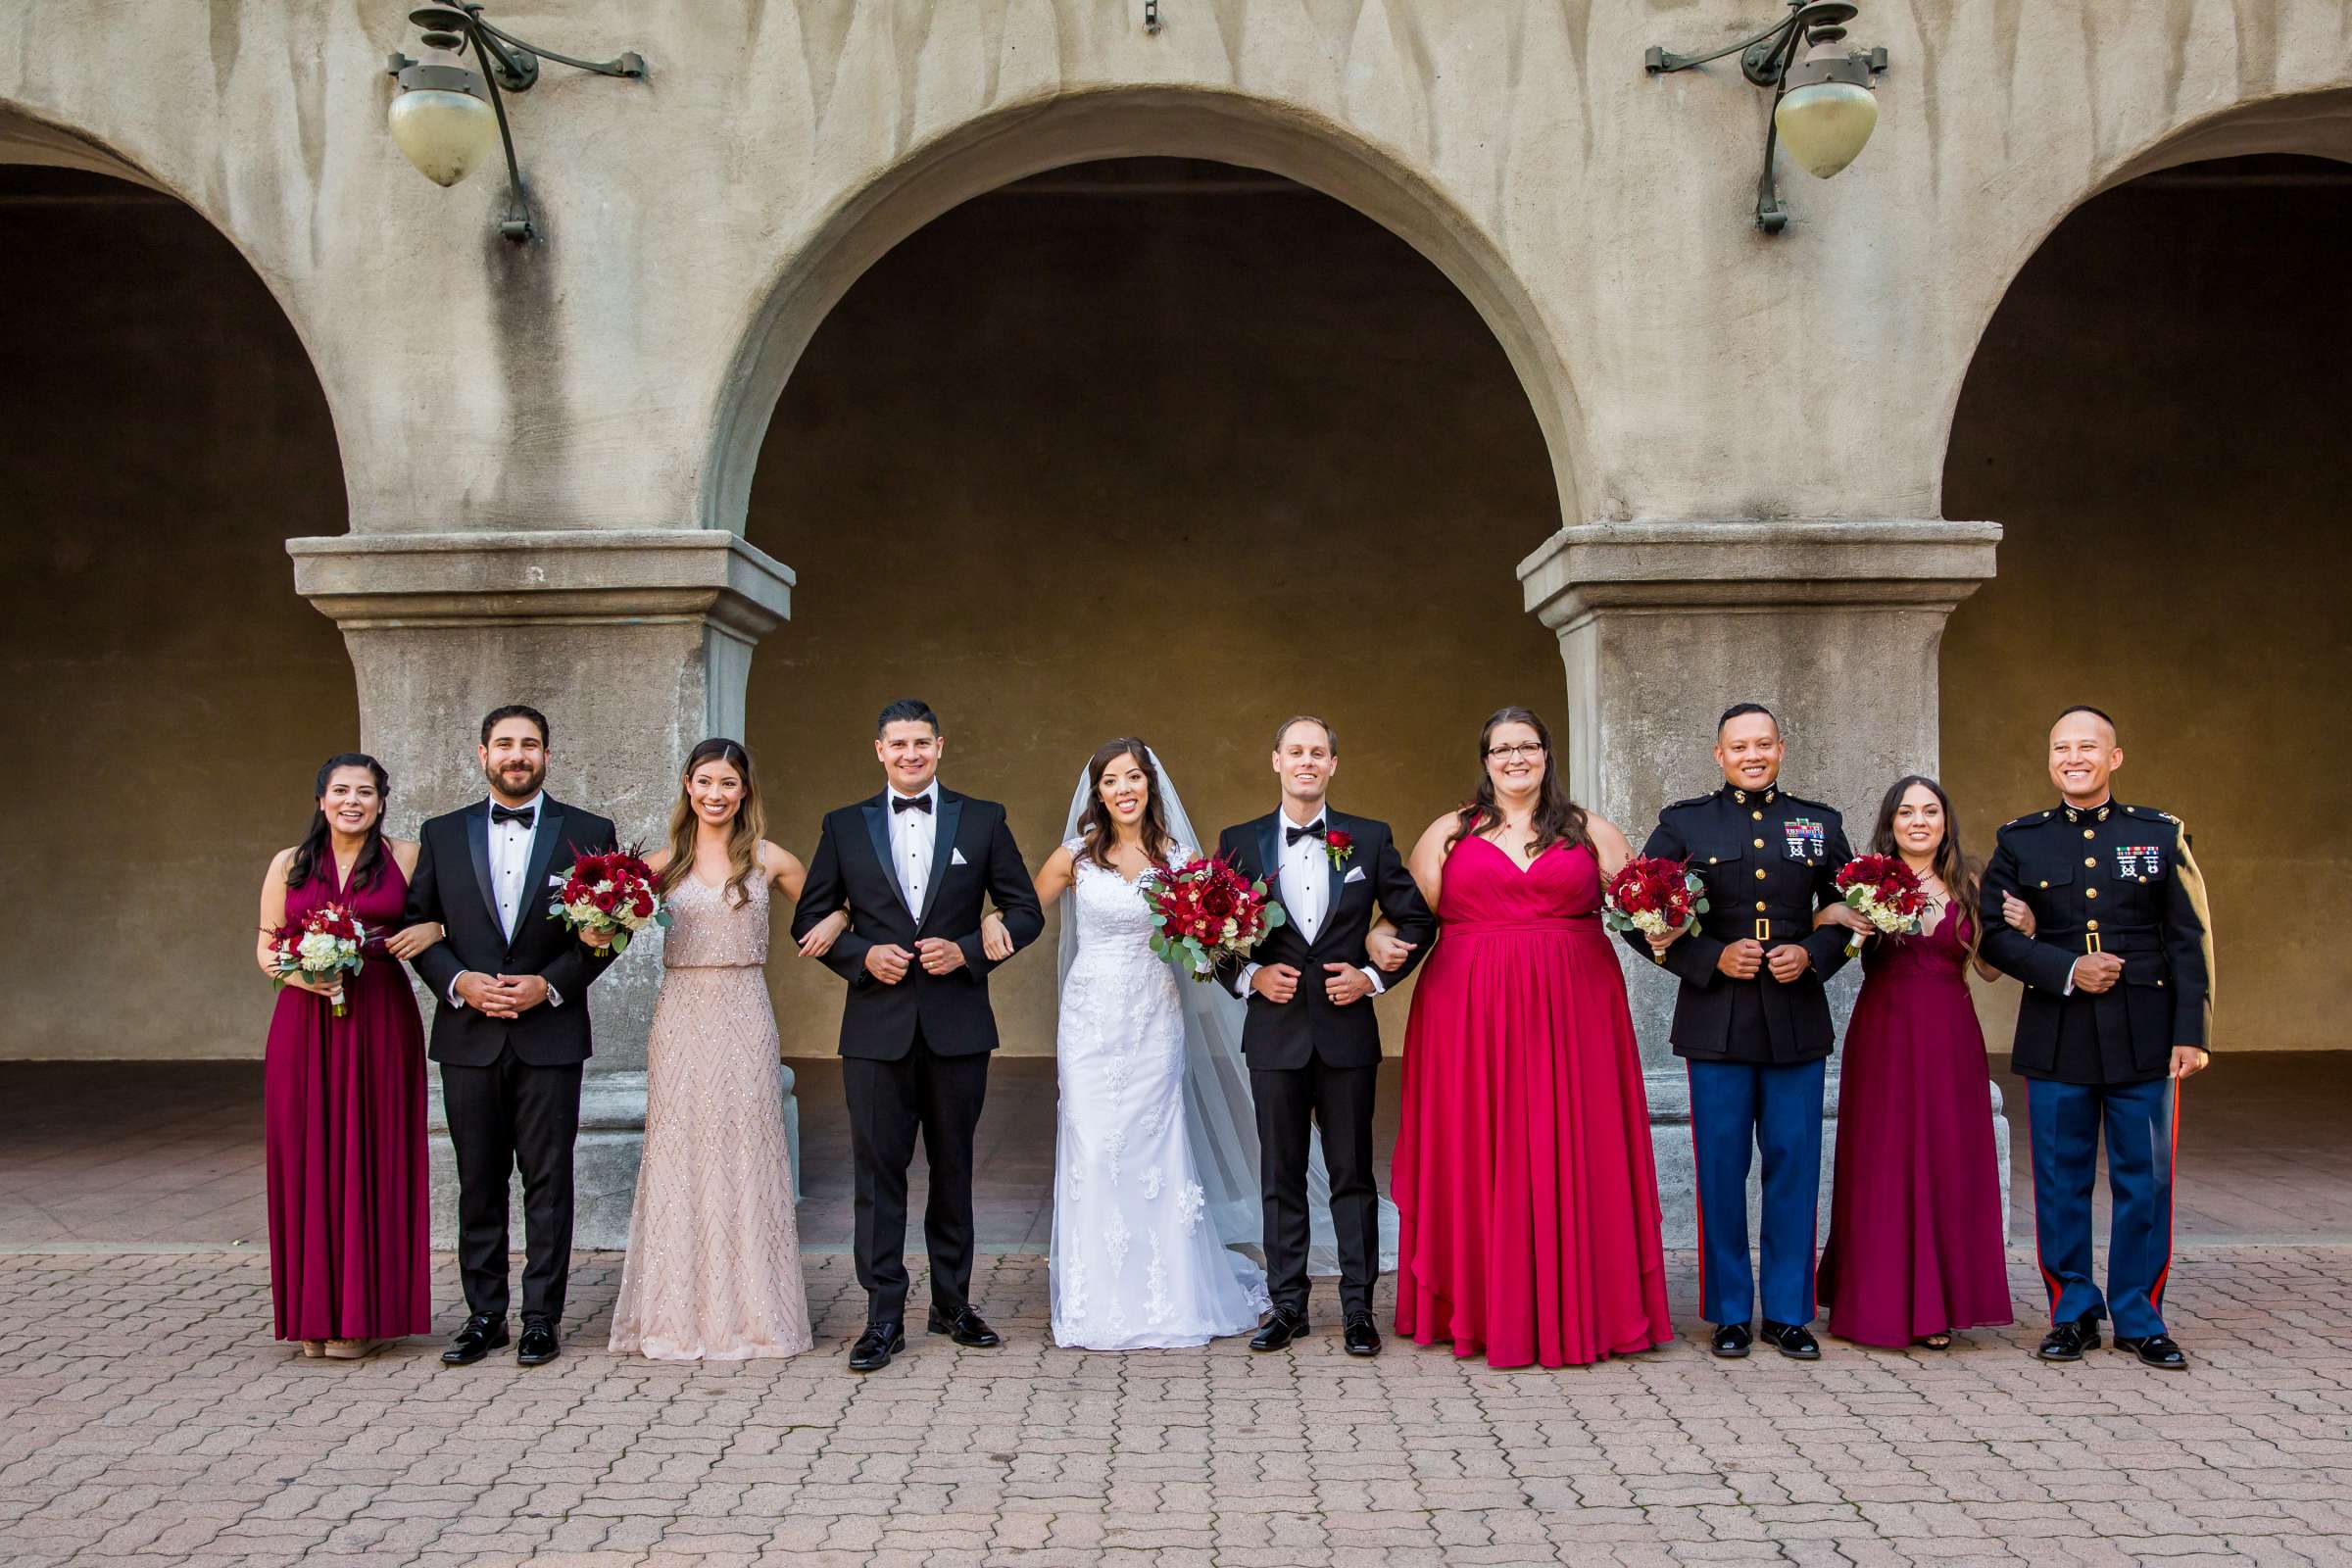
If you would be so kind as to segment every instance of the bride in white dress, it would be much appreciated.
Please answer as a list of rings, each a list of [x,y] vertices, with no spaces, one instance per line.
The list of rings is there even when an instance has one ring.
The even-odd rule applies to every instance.
[[[1189,861],[1197,840],[1178,797],[1144,741],[1124,736],[1100,748],[1078,781],[1063,841],[1035,878],[1041,903],[1050,906],[1068,894],[1061,924],[1059,1019],[1056,1042],[1059,1093],[1051,1267],[1053,1335],[1059,1346],[1104,1350],[1194,1346],[1254,1329],[1269,1305],[1261,1268],[1237,1248],[1258,1246],[1261,1222],[1254,1117],[1239,1047],[1242,1005],[1216,985],[1191,983],[1150,951],[1151,918],[1137,882],[1148,869]],[[1319,1147],[1310,1169],[1315,1272],[1337,1271]],[[1384,1203],[1384,1251],[1394,1255],[1394,1212]],[[1006,942],[992,915],[983,932],[992,953]]]

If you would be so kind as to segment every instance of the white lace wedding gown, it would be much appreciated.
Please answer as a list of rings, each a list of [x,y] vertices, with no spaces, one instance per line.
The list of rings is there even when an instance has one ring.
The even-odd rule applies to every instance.
[[[1186,1042],[1178,987],[1189,983],[1150,951],[1151,919],[1138,888],[1115,870],[1078,859],[1062,917],[1077,924],[1078,950],[1063,981],[1056,1045],[1059,1094],[1051,1268],[1053,1335],[1059,1346],[1102,1350],[1199,1346],[1213,1338],[1251,1331],[1269,1304],[1260,1268],[1222,1244],[1204,1214],[1204,1196],[1188,1143],[1184,1106]],[[1182,865],[1193,852],[1179,847],[1170,859]]]

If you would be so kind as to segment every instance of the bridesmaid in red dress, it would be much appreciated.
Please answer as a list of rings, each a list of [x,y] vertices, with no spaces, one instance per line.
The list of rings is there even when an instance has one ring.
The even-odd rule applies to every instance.
[[[335,1017],[328,985],[290,979],[278,997],[270,1026],[265,1060],[265,1149],[275,1338],[301,1342],[305,1355],[362,1359],[391,1339],[430,1331],[424,1047],[417,1005],[401,962],[440,939],[437,926],[400,927],[417,845],[385,837],[381,828],[389,782],[381,765],[366,755],[346,754],[329,759],[318,774],[316,813],[304,842],[275,856],[262,888],[257,962],[274,976],[273,933],[324,904],[348,908],[368,934],[360,973],[343,977],[345,1017]]]
[[[1882,802],[1871,852],[1901,856],[1931,896],[1921,935],[1894,940],[1873,935],[1866,920],[1839,905],[1823,911],[1817,923],[1840,923],[1865,935],[1864,979],[1844,1041],[1831,1226],[1816,1276],[1831,1334],[1865,1346],[1947,1348],[1956,1329],[2012,1323],[2001,1225],[1999,1173],[1991,1119],[1985,1046],[1965,976],[1971,961],[1988,981],[2000,976],[1977,956],[1977,875],[1962,854],[1947,796],[1936,781],[1916,775],[1897,780]],[[2031,920],[2019,904],[2012,921]]]
[[[1570,802],[1543,722],[1527,709],[1504,708],[1488,720],[1478,746],[1485,771],[1473,803],[1430,825],[1410,858],[1411,869],[1442,925],[1412,1003],[1404,1051],[1403,1117],[1391,1185],[1400,1215],[1396,1332],[1425,1345],[1448,1339],[1458,1358],[1484,1352],[1493,1368],[1576,1365],[1653,1348],[1671,1340],[1653,1157],[1642,1077],[1617,953],[1598,919],[1604,879],[1631,856],[1622,832]]]

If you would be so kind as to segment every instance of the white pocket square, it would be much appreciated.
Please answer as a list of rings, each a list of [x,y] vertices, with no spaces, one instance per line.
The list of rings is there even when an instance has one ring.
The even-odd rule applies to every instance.
[[[961,866],[968,863],[958,849],[952,848],[951,865]]]
[[[1364,868],[1358,866],[1349,869],[1344,878],[1344,885],[1364,880],[1366,875]]]

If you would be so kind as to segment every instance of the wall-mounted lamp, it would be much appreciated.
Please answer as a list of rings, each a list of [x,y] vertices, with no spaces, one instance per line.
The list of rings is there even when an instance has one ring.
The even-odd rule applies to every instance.
[[[501,92],[523,93],[537,82],[541,58],[602,75],[642,79],[647,69],[641,56],[631,51],[605,63],[581,61],[523,42],[480,18],[482,6],[472,0],[412,11],[410,21],[421,29],[422,60],[392,53],[387,70],[400,83],[387,115],[390,134],[410,163],[444,188],[464,179],[488,153],[494,136],[504,146],[512,202],[500,233],[518,244],[535,236]],[[486,70],[477,73],[465,60],[468,48]]]
[[[1757,35],[1707,54],[1684,57],[1653,46],[1645,54],[1645,68],[1651,75],[1679,72],[1741,51],[1741,73],[1756,86],[1773,89],[1776,95],[1758,186],[1756,223],[1769,234],[1778,234],[1790,219],[1777,189],[1774,153],[1781,142],[1805,171],[1824,179],[1840,172],[1859,155],[1876,125],[1875,75],[1887,68],[1887,51],[1883,47],[1860,53],[1843,48],[1844,24],[1857,14],[1857,7],[1842,0],[1789,0],[1791,15]],[[1806,46],[1803,60],[1796,59],[1800,44]]]

